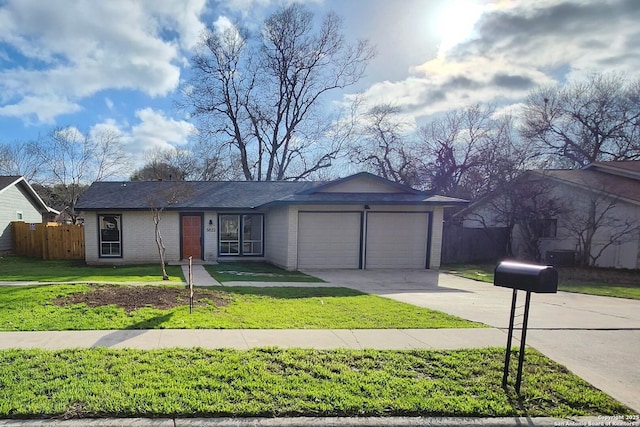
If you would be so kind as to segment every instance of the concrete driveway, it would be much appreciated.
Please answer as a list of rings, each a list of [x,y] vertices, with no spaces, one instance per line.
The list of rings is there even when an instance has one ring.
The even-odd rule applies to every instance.
[[[555,294],[532,294],[527,343],[618,400],[640,413],[640,301],[562,292]],[[420,270],[314,270],[307,272],[328,281],[337,286],[344,286],[424,307],[446,312],[466,319],[480,322],[502,329],[508,328],[512,290],[437,272]],[[525,301],[525,292],[519,292],[517,306],[522,307]],[[520,333],[516,331],[515,338],[519,338]],[[515,321],[522,323],[522,316]]]
[[[342,269],[334,270],[328,269],[318,270],[303,270],[303,272],[322,279],[335,285],[345,286],[365,292],[379,294],[403,292],[411,292],[429,290],[438,291],[439,273],[436,271],[420,269],[390,270],[383,269],[377,270],[358,270]]]

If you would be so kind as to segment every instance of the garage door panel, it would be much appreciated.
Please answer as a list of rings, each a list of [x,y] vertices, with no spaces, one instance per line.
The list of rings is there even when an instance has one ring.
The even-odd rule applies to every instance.
[[[426,263],[428,235],[428,213],[410,212],[395,213],[370,212],[367,216],[366,257],[365,268],[426,268]]]
[[[300,212],[298,220],[298,268],[360,268],[361,213],[357,212]]]

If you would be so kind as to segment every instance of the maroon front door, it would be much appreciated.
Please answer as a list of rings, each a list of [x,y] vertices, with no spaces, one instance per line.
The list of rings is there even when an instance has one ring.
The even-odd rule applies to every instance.
[[[195,259],[202,259],[202,217],[199,215],[184,215],[181,217],[182,237],[182,243],[181,250],[183,259],[187,259],[190,255]]]

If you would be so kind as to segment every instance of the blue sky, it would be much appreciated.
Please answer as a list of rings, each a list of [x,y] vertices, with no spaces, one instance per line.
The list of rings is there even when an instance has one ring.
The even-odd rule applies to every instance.
[[[203,30],[221,22],[238,20],[254,29],[275,6],[283,4],[282,0],[109,0],[0,0],[0,142],[26,141],[47,133],[53,126],[73,126],[86,133],[105,128],[118,133],[131,153],[141,154],[154,147],[185,147],[195,128],[174,105],[180,83],[187,76],[189,59]],[[515,112],[528,93],[537,86],[579,80],[593,73],[616,72],[637,80],[640,67],[640,1],[634,0],[315,0],[306,2],[318,15],[331,9],[342,16],[349,39],[368,38],[377,48],[377,55],[368,68],[367,75],[351,92],[339,95],[347,101],[355,91],[363,92],[369,102],[391,102],[401,107],[408,121],[419,121],[432,114],[476,103],[493,103]]]

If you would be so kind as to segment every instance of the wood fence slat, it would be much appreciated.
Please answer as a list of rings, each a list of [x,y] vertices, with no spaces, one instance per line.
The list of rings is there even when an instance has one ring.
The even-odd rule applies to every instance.
[[[443,230],[442,264],[459,263],[488,262],[493,262],[505,256],[509,234],[507,228],[466,228],[455,224],[445,223]]]
[[[56,223],[51,223],[43,224],[41,223],[31,224],[23,222],[12,222],[13,246],[13,253],[24,256],[55,260],[58,259],[84,259],[84,230],[83,226],[77,225],[60,225]]]

